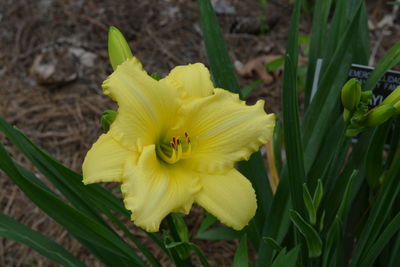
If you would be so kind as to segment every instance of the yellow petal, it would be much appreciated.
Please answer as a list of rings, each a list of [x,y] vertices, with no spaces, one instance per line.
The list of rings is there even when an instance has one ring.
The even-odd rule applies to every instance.
[[[208,69],[204,65],[199,63],[182,66],[178,66],[174,68],[165,79],[169,84],[182,93],[183,97],[187,98],[198,97],[203,97],[211,95],[213,92],[214,87]]]
[[[204,208],[210,213],[217,217],[220,221],[236,230],[240,230],[245,227],[255,214],[257,206],[255,193],[249,180],[236,170],[233,169],[222,175],[202,175],[201,177],[202,189],[196,196],[195,202]]]
[[[165,216],[172,212],[179,212],[187,214],[189,212],[194,200],[194,196],[201,188],[197,174],[192,173],[179,163],[172,165],[161,162],[157,158],[154,145],[145,147],[136,165],[134,160],[128,160],[125,167],[123,183],[120,189],[124,195],[124,201],[126,208],[132,211],[132,219],[136,225],[150,232],[158,231],[160,223]]]
[[[172,89],[164,82],[157,81],[152,78],[142,69],[140,64],[135,57],[127,60],[122,64],[118,66],[114,73],[113,72],[103,84],[104,93],[117,102],[119,107],[117,116],[110,129],[110,134],[124,146],[130,150],[141,151],[142,146],[155,143],[160,137],[160,132],[171,127],[176,122],[176,113],[181,101],[179,93]]]
[[[89,184],[99,182],[122,182],[122,177],[124,164],[128,157],[133,158],[137,157],[136,153],[125,149],[121,146],[108,134],[102,134],[99,138],[93,145],[92,148],[88,151],[83,163],[82,169],[83,173],[83,180],[84,184]]]
[[[238,95],[234,94],[222,89],[214,89],[214,95],[189,102],[181,111],[186,119],[183,125],[178,126],[188,133],[192,141],[192,156],[186,160],[193,168],[199,171],[212,173],[217,172],[223,172],[233,167],[234,163],[243,159],[247,160],[252,153],[258,150],[260,145],[264,144],[269,141],[272,137],[275,121],[275,114],[266,114],[264,110],[264,101],[260,100],[254,106],[247,106],[244,101],[239,100]]]

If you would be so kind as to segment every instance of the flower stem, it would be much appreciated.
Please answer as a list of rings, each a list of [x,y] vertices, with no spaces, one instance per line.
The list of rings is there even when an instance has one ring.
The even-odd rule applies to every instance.
[[[190,253],[189,256],[185,258],[182,258],[178,252],[177,249],[173,248],[169,248],[172,257],[174,262],[175,262],[176,266],[181,267],[194,267],[193,263],[191,261]],[[170,231],[170,233],[172,237],[175,242],[185,242],[180,237],[177,229],[173,219],[172,214],[168,214],[166,218],[167,224]]]

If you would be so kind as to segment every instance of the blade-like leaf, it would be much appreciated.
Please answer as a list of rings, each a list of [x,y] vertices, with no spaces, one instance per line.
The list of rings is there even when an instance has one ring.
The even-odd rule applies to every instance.
[[[271,246],[277,251],[280,252],[283,248],[279,245],[277,241],[272,238],[268,237],[264,237],[263,240]]]
[[[239,244],[237,248],[234,256],[233,267],[247,267],[249,262],[247,248],[247,236],[248,235],[244,234],[241,239]]]
[[[290,217],[292,221],[300,232],[302,233],[306,240],[308,249],[308,254],[310,258],[315,258],[320,256],[322,252],[322,241],[319,236],[315,229],[302,218],[300,214],[293,210],[291,210],[290,213]]]
[[[71,254],[62,247],[52,240],[38,232],[35,231],[4,214],[0,213],[0,236],[5,238],[19,242],[29,246],[41,254],[57,263],[61,264],[64,266],[86,266],[77,259]]]
[[[114,232],[109,228],[76,209],[68,205],[54,193],[44,189],[36,183],[32,182],[20,172],[5,150],[2,144],[0,144],[0,167],[34,203],[51,217],[58,222],[73,235],[91,245],[88,249],[94,248],[91,250],[99,252],[103,250],[105,254],[112,254],[118,256],[118,262],[124,266],[130,262],[130,264],[136,264],[143,267],[144,263],[128,245]]]
[[[283,97],[283,116],[285,143],[290,191],[293,208],[304,215],[304,208],[302,198],[302,185],[305,180],[305,175],[303,155],[303,149],[301,137],[298,111],[297,94],[297,85],[296,81],[298,50],[298,29],[300,14],[301,1],[297,0],[293,11],[292,16],[284,68]]]
[[[315,209],[318,209],[319,206],[323,197],[323,185],[321,180],[319,179],[317,183],[317,186],[315,190],[313,198],[313,202]]]
[[[315,225],[316,221],[316,209],[314,206],[312,198],[310,193],[308,189],[306,184],[303,184],[303,198],[306,208],[307,212],[309,216],[310,222],[313,225]]]
[[[239,238],[243,234],[239,231],[236,231],[230,228],[226,227],[222,226],[224,227],[219,227],[210,229],[203,232],[198,233],[195,237],[196,239],[209,240],[234,240]]]
[[[197,0],[200,16],[200,22],[204,41],[209,62],[213,79],[216,86],[230,91],[236,93],[241,94],[240,88],[236,79],[235,74],[229,56],[222,32],[218,24],[217,18],[212,6],[210,0]],[[247,162],[239,162],[238,167],[241,172],[250,180],[256,192],[258,209],[254,219],[254,223],[249,226],[254,227],[253,232],[261,233],[266,218],[272,201],[272,192],[269,186],[268,179],[265,169],[264,163],[260,153],[256,151]],[[252,243],[257,248],[260,240],[251,239]],[[249,235],[250,239],[255,235]]]
[[[373,189],[378,185],[380,176],[383,172],[383,158],[384,148],[390,128],[392,124],[392,120],[388,121],[379,127],[377,129],[374,133],[372,141],[368,151],[367,158],[366,166],[367,174],[367,179],[369,186]]]
[[[386,181],[377,198],[366,223],[360,235],[359,241],[358,241],[350,267],[359,266],[360,262],[367,256],[369,250],[376,243],[376,238],[380,235],[382,227],[384,226],[385,222],[390,214],[395,201],[400,192],[400,186],[399,182],[400,172],[400,150],[398,150],[391,169],[388,172]]]
[[[316,67],[316,63],[317,59],[322,57],[323,48],[326,41],[327,27],[327,21],[328,17],[331,7],[332,0],[318,0],[315,2],[314,9],[313,18],[311,38],[310,44],[308,65],[305,95],[305,107],[306,109],[310,101],[312,86],[314,80],[314,76]]]
[[[271,266],[272,267],[293,267],[298,266],[298,257],[300,250],[300,246],[298,246],[287,252],[286,253],[286,248],[282,249],[282,250],[278,255]]]
[[[130,232],[126,228],[112,213],[112,211],[117,212],[130,219],[130,213],[124,207],[121,201],[109,192],[99,185],[95,184],[86,186],[82,184],[82,176],[67,168],[61,164],[44,151],[37,147],[21,132],[0,118],[0,131],[4,132],[11,142],[19,148],[27,157],[57,188],[76,208],[88,215],[101,222],[108,227],[97,212],[96,208],[105,214],[126,233]],[[150,251],[136,238],[132,234],[127,235],[143,253],[154,266],[158,266],[159,264]],[[146,233],[165,251],[162,240],[155,233]]]
[[[390,69],[394,66],[400,62],[400,41],[397,41],[392,47],[384,57],[380,60],[375,68],[368,78],[364,86],[364,90],[372,90],[381,77]]]
[[[391,221],[389,224],[367,252],[365,255],[366,255],[363,259],[360,264],[360,266],[372,266],[374,262],[381,252],[389,242],[394,234],[398,232],[400,228],[400,213],[398,213]]]
[[[241,94],[240,88],[234,73],[233,69],[226,45],[214,11],[212,6],[210,0],[199,0],[197,1],[200,14],[200,22],[209,63],[214,81],[215,85],[235,93]]]
[[[249,95],[253,92],[253,90],[257,88],[257,86],[258,86],[264,82],[261,80],[257,80],[253,82],[243,88],[242,91],[243,99],[247,99]]]
[[[198,229],[197,234],[200,233],[204,232],[206,230],[211,226],[219,220],[214,216],[210,214],[206,214],[208,215],[203,219],[201,224]]]

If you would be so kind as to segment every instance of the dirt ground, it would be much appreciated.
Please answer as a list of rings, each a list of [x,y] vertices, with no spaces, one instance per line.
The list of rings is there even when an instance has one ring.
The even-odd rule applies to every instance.
[[[134,54],[142,61],[146,70],[150,73],[157,72],[164,76],[176,65],[198,62],[208,63],[201,35],[196,1],[174,0],[157,1],[119,0],[0,0],[0,116],[24,131],[35,143],[49,152],[67,166],[80,173],[84,155],[101,132],[99,118],[103,110],[117,107],[110,99],[102,95],[100,84],[112,70],[108,62],[107,49],[107,28],[112,25],[120,29],[129,42]],[[266,7],[261,0],[220,0],[215,2],[219,20],[229,47],[230,55],[238,71],[239,83],[243,87],[261,78],[265,80],[250,96],[249,103],[263,97],[266,101],[266,111],[280,112],[281,76],[279,72],[272,74],[259,72],[256,63],[266,57],[273,58],[280,56],[284,53],[292,4],[286,0],[269,0]],[[90,266],[103,266],[73,239],[59,226],[32,204],[4,173],[0,173],[0,211],[51,237]],[[395,13],[383,0],[368,2],[372,45],[371,65],[400,38],[399,13]],[[23,245],[0,238],[0,266],[55,266],[50,261]],[[195,241],[202,247],[212,266],[230,266],[237,242]],[[197,207],[186,219],[194,234],[201,220],[201,209]],[[0,134],[0,141],[4,142],[12,155],[22,164],[29,166],[24,158]],[[301,34],[310,35],[311,15],[305,12],[301,25]],[[253,66],[246,74],[241,66],[253,61]],[[160,251],[153,249],[166,265],[170,264]],[[142,233],[135,231],[140,236],[145,239]],[[393,14],[394,20],[387,19]],[[151,242],[145,241],[151,248]]]

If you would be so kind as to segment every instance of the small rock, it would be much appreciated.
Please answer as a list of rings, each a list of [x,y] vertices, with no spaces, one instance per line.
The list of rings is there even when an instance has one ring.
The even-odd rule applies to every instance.
[[[90,52],[78,47],[70,47],[69,50],[70,53],[79,59],[80,63],[86,67],[93,67],[94,65],[95,60],[97,57],[97,55],[91,52]]]
[[[236,14],[236,9],[226,0],[212,0],[211,2],[216,13],[219,14],[233,15]]]
[[[54,48],[52,48],[38,55],[34,58],[33,63],[29,71],[31,76],[33,76],[38,84],[49,86],[60,86],[72,82],[77,79],[78,75],[76,70],[77,68],[76,60],[70,55],[72,54],[66,52],[65,49],[58,50]]]

